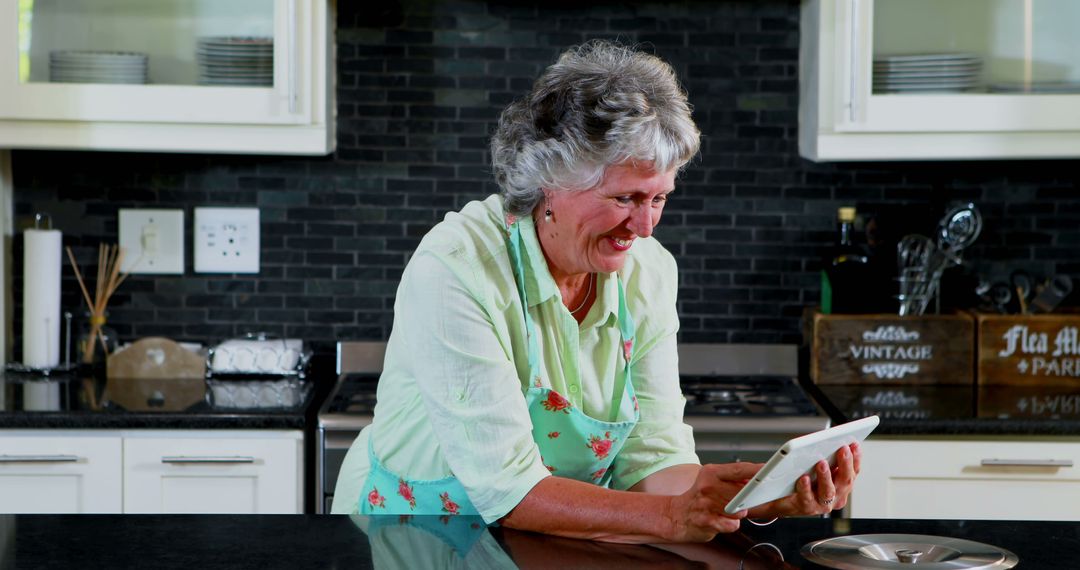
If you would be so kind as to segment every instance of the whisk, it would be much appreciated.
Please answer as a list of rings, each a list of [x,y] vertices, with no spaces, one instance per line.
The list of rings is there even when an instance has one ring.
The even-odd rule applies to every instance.
[[[923,314],[930,298],[937,292],[937,280],[931,265],[937,249],[929,237],[917,234],[910,234],[901,239],[897,246],[897,256],[900,287],[899,302],[899,316]]]

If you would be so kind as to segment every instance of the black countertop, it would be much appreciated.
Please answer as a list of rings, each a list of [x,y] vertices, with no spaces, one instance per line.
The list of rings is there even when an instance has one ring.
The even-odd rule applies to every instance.
[[[8,373],[0,377],[0,428],[15,429],[57,428],[76,429],[302,429],[313,421],[315,394],[311,380],[244,380],[222,381],[201,379],[135,380],[104,379],[99,376],[70,374],[47,377]]]
[[[800,548],[810,542],[839,535],[887,533],[922,534],[965,539],[1007,549],[1018,556],[1021,568],[1043,569],[1073,567],[1080,556],[1080,527],[1072,523],[1047,522],[802,519],[786,519],[760,529],[744,523],[744,532],[720,536],[709,544],[652,546],[620,545],[566,539],[483,526],[477,517],[396,517],[188,515],[4,515],[0,517],[0,570],[15,568],[172,568],[188,570],[301,568],[320,569],[411,568],[652,568],[738,568],[741,560],[746,568],[818,568],[801,557]]]
[[[804,383],[805,387],[831,417],[835,424],[875,414],[880,416],[881,422],[874,435],[928,435],[957,436],[966,435],[999,436],[1080,436],[1080,382],[1075,386],[1048,386],[1032,385],[1010,386],[936,385],[819,385]]]

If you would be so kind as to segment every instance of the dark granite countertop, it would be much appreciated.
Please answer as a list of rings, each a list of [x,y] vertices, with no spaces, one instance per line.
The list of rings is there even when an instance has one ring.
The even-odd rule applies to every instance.
[[[189,515],[0,515],[0,570],[19,568],[126,568],[263,570],[281,568],[341,569],[388,568],[642,568],[738,568],[741,561],[744,568],[817,568],[799,554],[805,543],[841,535],[892,533],[932,535],[964,539],[1000,547],[1018,555],[1021,568],[1063,568],[1080,558],[1080,531],[1075,524],[1054,522],[790,519],[760,529],[744,523],[745,532],[720,536],[709,544],[652,546],[620,545],[567,539],[482,526],[478,517],[396,517]]]
[[[979,436],[1080,436],[1080,386],[1048,386],[1034,385],[1010,386],[933,385],[819,385],[803,383],[808,390],[837,424],[876,413],[882,420],[874,435]]]
[[[302,429],[312,420],[315,396],[311,380],[300,381],[295,379],[243,380],[228,381],[197,379],[120,380],[74,374],[45,377],[7,373],[0,377],[0,428],[13,429],[57,428],[78,429]]]

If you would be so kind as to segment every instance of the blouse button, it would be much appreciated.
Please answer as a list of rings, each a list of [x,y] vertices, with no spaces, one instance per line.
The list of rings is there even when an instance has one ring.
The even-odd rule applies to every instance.
[[[464,392],[458,392],[457,395],[457,400],[460,401],[464,401],[466,397]]]
[[[578,385],[574,384],[573,384],[569,386],[569,391],[574,394],[575,394],[579,391]]]

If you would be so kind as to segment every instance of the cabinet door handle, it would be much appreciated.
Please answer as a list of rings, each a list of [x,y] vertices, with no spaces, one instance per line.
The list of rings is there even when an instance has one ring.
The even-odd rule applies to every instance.
[[[255,458],[250,456],[163,456],[160,461],[165,464],[249,464],[255,462]]]
[[[299,31],[297,24],[298,20],[297,15],[297,0],[288,0],[287,5],[288,61],[288,108],[290,114],[296,114],[298,106],[297,77],[299,70],[298,39],[297,35]]]
[[[1061,460],[1055,459],[981,459],[981,466],[1002,466],[1025,467],[1074,467],[1073,461],[1068,459]]]
[[[0,455],[0,463],[50,463],[73,462],[78,462],[80,457],[73,455],[37,455],[31,454],[29,455]]]

